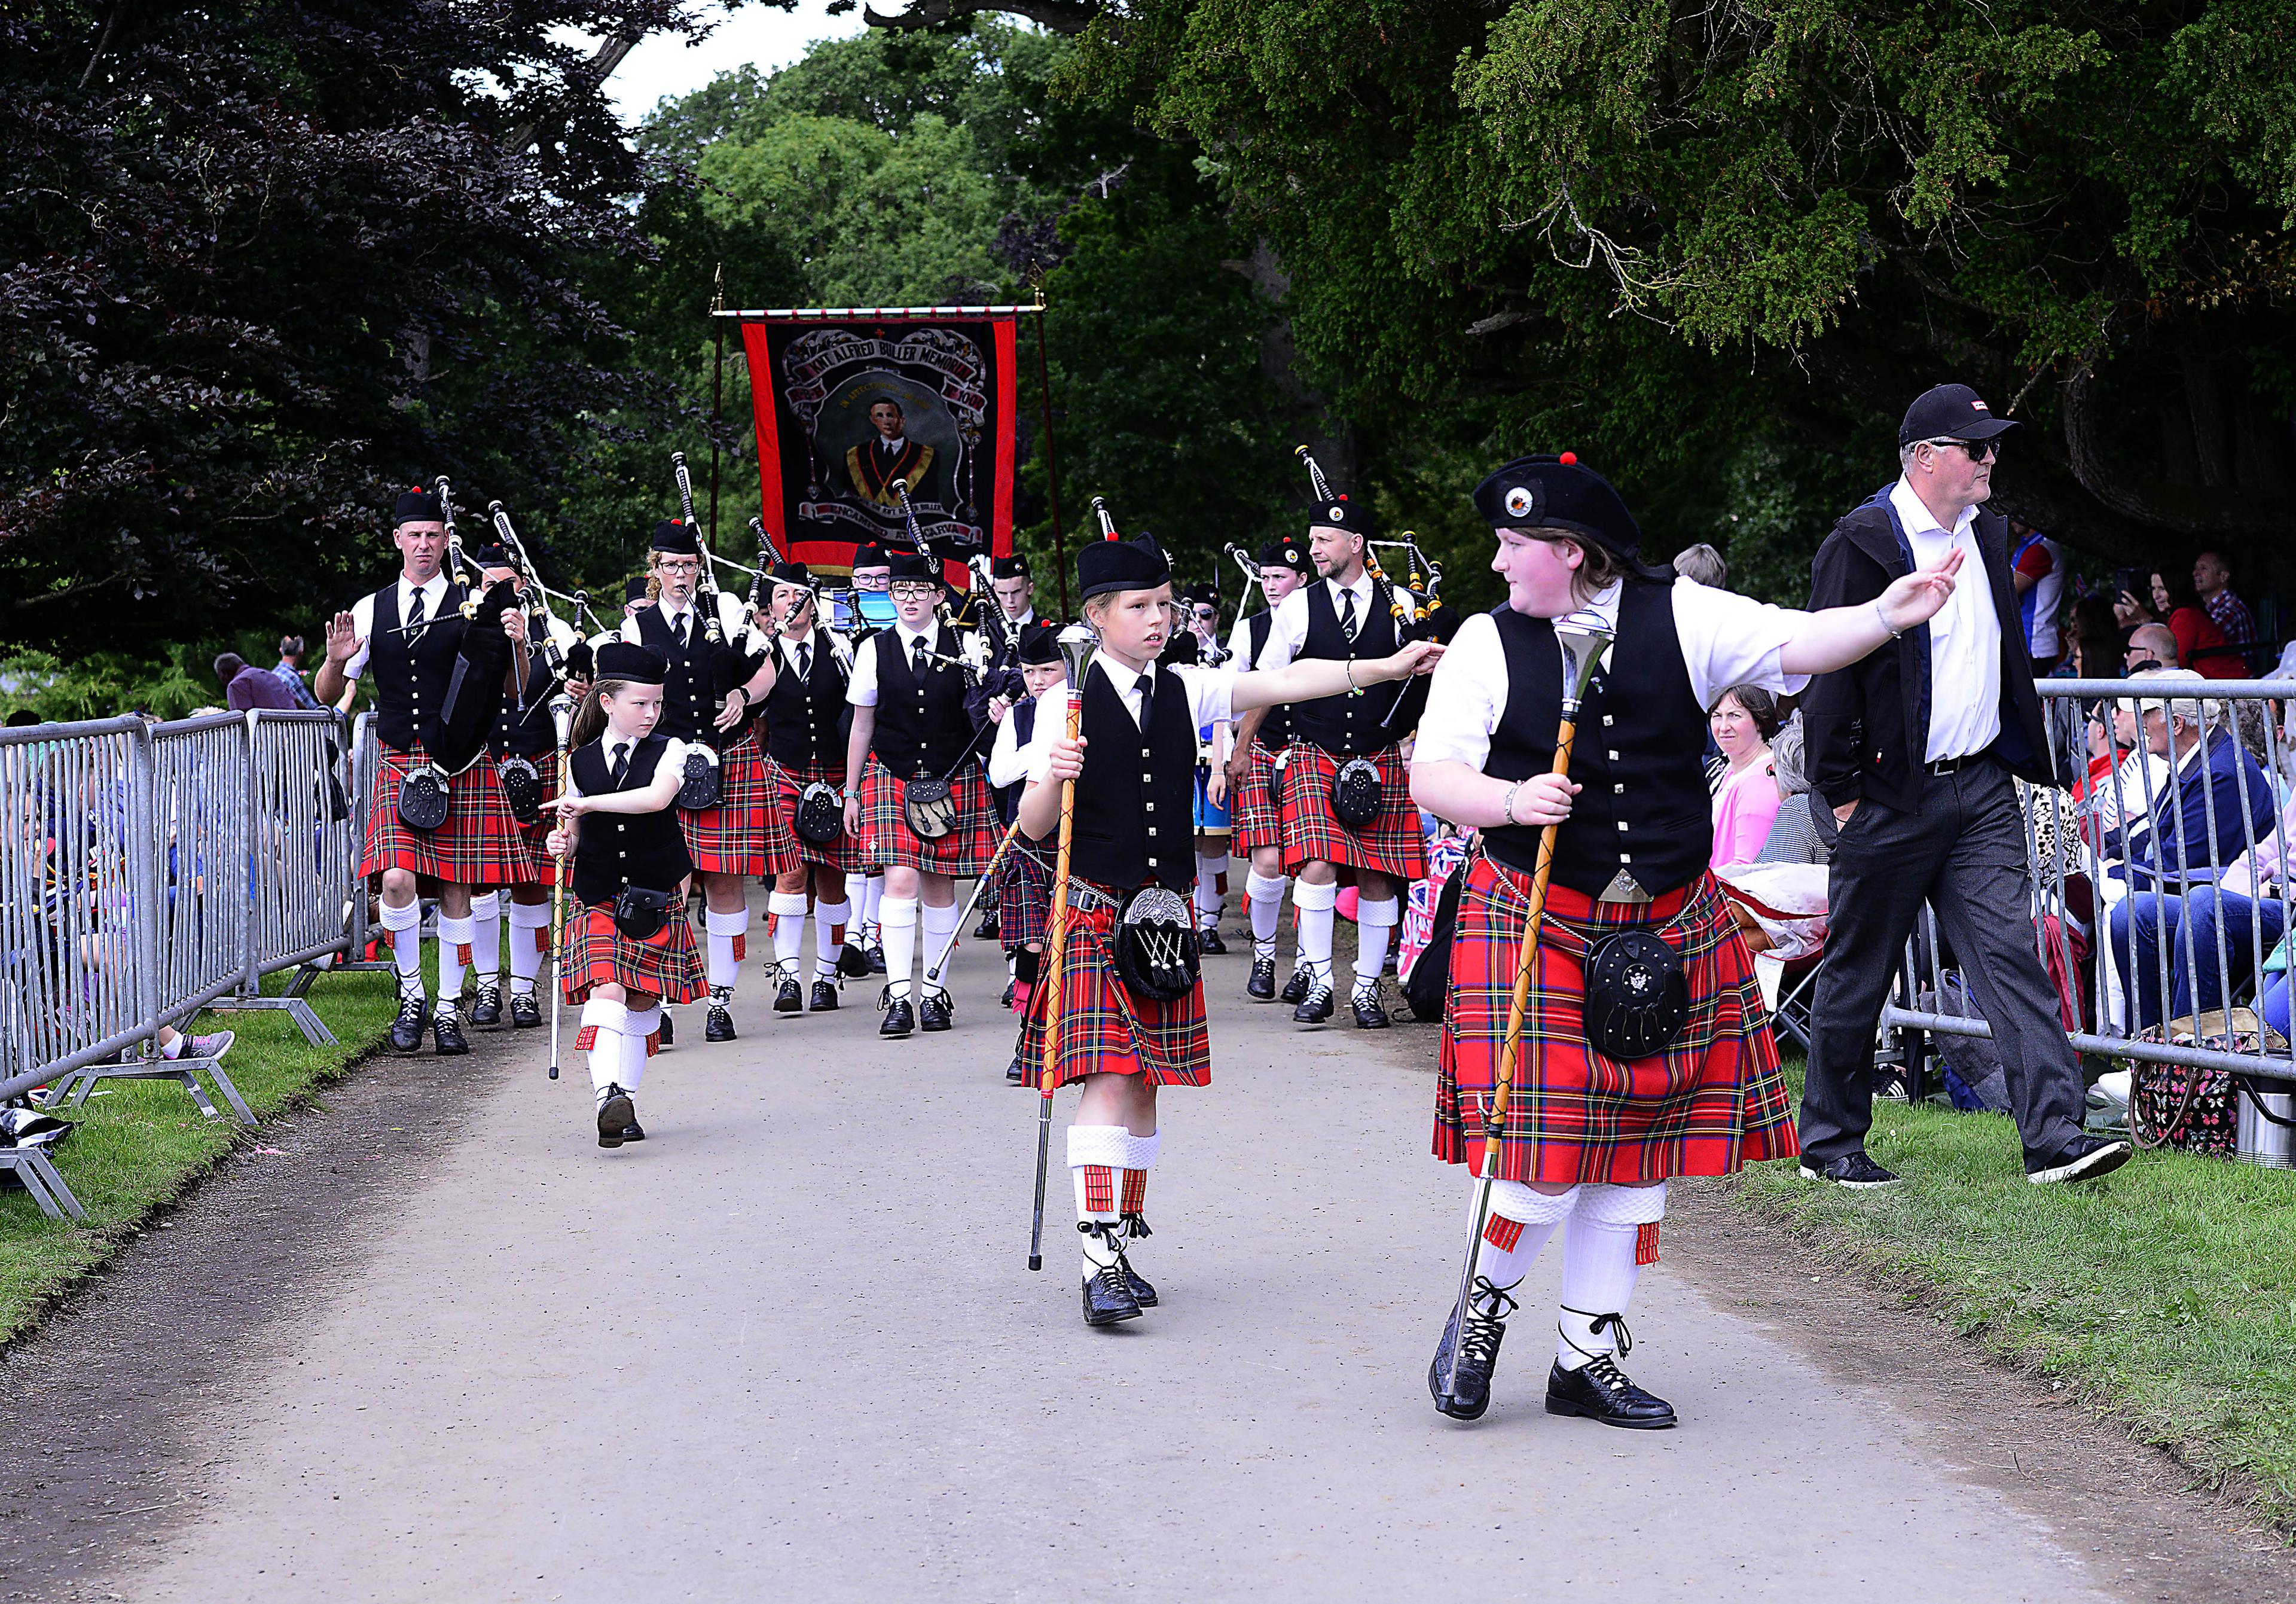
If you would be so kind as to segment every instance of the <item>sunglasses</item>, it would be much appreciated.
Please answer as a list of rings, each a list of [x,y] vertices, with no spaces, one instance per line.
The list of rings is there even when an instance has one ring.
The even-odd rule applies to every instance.
[[[1972,463],[1982,463],[1989,456],[1998,460],[1999,444],[1998,440],[1970,440],[1951,438],[1932,439],[1923,442],[1940,449],[1950,447],[1960,448]]]

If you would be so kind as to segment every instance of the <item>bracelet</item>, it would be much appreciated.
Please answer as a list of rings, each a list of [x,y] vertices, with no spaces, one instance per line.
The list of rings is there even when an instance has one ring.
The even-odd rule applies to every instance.
[[[1880,598],[1876,597],[1872,605],[1877,621],[1892,639],[1902,639],[1903,630],[1891,627],[1882,609]]]
[[[1509,786],[1503,800],[1503,815],[1507,824],[1512,826],[1520,824],[1513,815],[1513,808],[1517,795],[1524,781],[1517,781]]]

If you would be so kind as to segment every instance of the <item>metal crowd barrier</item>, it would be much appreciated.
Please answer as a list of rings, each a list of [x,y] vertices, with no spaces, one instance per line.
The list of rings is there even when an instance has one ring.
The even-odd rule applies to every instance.
[[[210,1116],[217,1113],[197,1076],[203,1073],[242,1122],[254,1118],[218,1061],[160,1056],[160,1033],[204,1009],[275,1008],[287,1010],[315,1044],[332,1041],[302,997],[319,963],[359,950],[365,903],[356,879],[362,819],[340,718],[325,712],[258,712],[149,725],[136,717],[0,729],[0,805],[8,810],[0,842],[0,1102],[47,1088],[47,1101],[82,1103],[99,1082],[111,1078],[174,1079]],[[288,997],[264,998],[261,978],[290,967],[301,969]]]
[[[2239,860],[2278,854],[2281,822],[2296,818],[2296,755],[2283,721],[2296,683],[2263,680],[2037,680],[2062,774],[2087,777],[2092,753],[2112,735],[2112,764],[2076,794],[2022,786],[2037,950],[2046,970],[2079,978],[2079,1026],[2066,1032],[2076,1051],[2135,1062],[2226,1071],[2236,1076],[2241,1157],[2284,1168],[2296,1163],[2296,1054],[2286,1014],[2291,975],[2283,937],[2296,948],[2296,868],[2282,865],[2260,883],[2230,888],[2218,884]],[[1990,1038],[1984,1020],[1947,1010],[1944,973],[1953,967],[1932,912],[1925,908],[1881,1025],[1894,1033],[1918,1096],[1927,1034]]]

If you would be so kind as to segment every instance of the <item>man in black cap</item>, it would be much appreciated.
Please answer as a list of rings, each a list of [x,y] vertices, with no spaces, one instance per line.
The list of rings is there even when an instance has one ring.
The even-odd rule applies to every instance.
[[[1958,551],[1967,576],[1945,610],[1857,665],[1816,679],[1803,709],[1811,783],[1843,823],[1829,879],[1829,930],[1800,1119],[1804,1177],[1861,1189],[1895,1185],[1899,1179],[1868,1156],[1876,1019],[1923,901],[1932,907],[2006,1065],[2029,1180],[2046,1183],[2101,1176],[2127,1160],[2130,1145],[2086,1134],[2084,1082],[2060,1020],[2056,991],[2036,956],[2023,811],[2012,780],[2061,786],[2021,636],[2005,518],[1982,508],[2012,421],[1997,417],[1969,386],[1944,383],[1915,399],[1900,424],[1900,479],[1841,519],[1812,561],[1812,607],[1866,605],[1897,576]]]
[[[863,859],[861,866],[848,875],[848,901],[856,914],[846,951],[840,956],[840,973],[854,979],[887,970],[882,941],[881,910],[885,882],[882,866]],[[890,595],[890,556],[882,546],[873,542],[857,547],[851,566],[857,623],[851,643],[857,652],[873,634],[892,627],[897,614]]]
[[[1228,760],[1227,793],[1232,849],[1249,854],[1245,904],[1253,938],[1253,960],[1246,993],[1258,1001],[1274,1000],[1276,942],[1282,901],[1290,881],[1284,866],[1280,802],[1281,775],[1293,736],[1288,707],[1277,705],[1250,711],[1238,720]],[[1267,605],[1237,619],[1228,643],[1232,659],[1243,666],[1254,663],[1267,643],[1277,610],[1289,596],[1315,576],[1306,540],[1289,537],[1267,542],[1258,555],[1259,576]],[[1295,1006],[1305,999],[1314,974],[1302,961],[1283,990],[1284,1000]]]

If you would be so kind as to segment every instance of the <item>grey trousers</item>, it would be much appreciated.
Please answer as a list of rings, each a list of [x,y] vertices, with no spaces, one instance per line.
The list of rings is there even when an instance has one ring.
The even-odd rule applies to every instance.
[[[1904,946],[1924,900],[1931,903],[2002,1057],[2029,1170],[2052,1162],[2082,1134],[2086,1090],[2059,1016],[2057,992],[2040,962],[2034,929],[2024,832],[2011,775],[1999,761],[1985,757],[1953,774],[1929,776],[1918,815],[1865,801],[1842,829],[1830,864],[1828,940],[1816,988],[1813,1032],[1799,1131],[1806,1157],[1824,1164],[1861,1149],[1872,1120],[1874,1041],[1879,1013],[1902,960]]]

